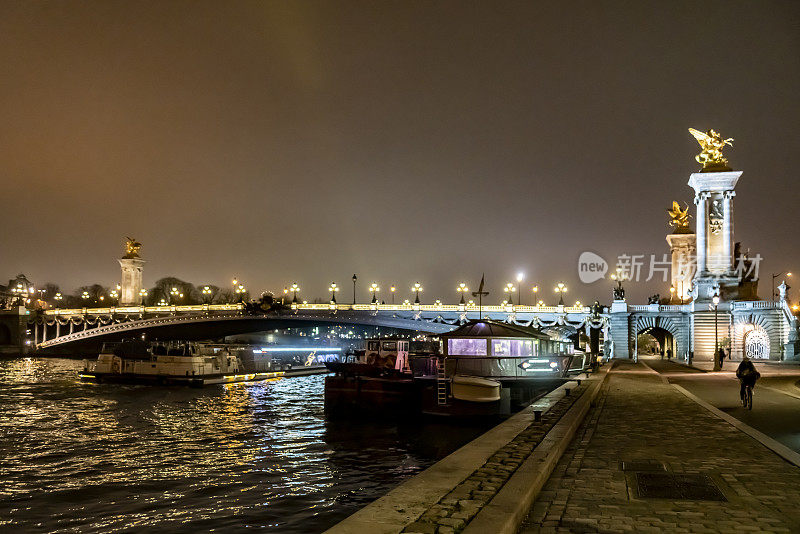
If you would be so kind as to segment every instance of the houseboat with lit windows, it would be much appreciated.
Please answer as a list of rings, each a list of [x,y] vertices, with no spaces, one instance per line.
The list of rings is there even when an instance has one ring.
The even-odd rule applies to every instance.
[[[231,346],[190,342],[148,342],[132,340],[105,344],[96,360],[84,360],[84,368],[79,377],[85,381],[169,385],[183,385],[197,387],[208,385],[253,381],[308,374],[327,372],[326,368],[320,365],[304,365],[296,366],[274,361],[262,349],[246,346]]]
[[[327,364],[336,375],[326,377],[325,400],[326,411],[332,413],[425,414],[465,416],[503,416],[520,409],[567,379],[568,373],[584,370],[590,362],[588,355],[575,349],[574,342],[558,333],[546,333],[535,328],[517,326],[488,320],[469,322],[440,337],[438,350],[426,352],[409,351],[408,341],[397,339],[369,339],[363,354],[351,360]]]

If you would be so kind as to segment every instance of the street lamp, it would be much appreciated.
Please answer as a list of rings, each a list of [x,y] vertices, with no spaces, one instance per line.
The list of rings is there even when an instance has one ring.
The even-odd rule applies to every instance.
[[[720,302],[719,290],[717,290],[713,296],[712,301],[714,308],[715,336],[714,366],[714,371],[721,371],[721,364],[719,356],[718,333],[718,306]]]
[[[57,292],[54,297],[54,299],[56,302],[56,307],[59,307],[61,300],[63,300],[63,296],[61,292]]]
[[[461,306],[465,304],[465,293],[469,290],[465,283],[460,283],[457,288],[457,290],[461,295],[460,302]]]
[[[415,299],[414,303],[418,305],[420,302],[419,298],[419,294],[423,289],[420,283],[416,282],[413,286],[411,290],[415,292]]]
[[[86,302],[90,297],[89,293],[87,291],[83,291],[81,295],[81,299],[83,300],[83,306],[86,307]]]
[[[507,297],[506,301],[508,304],[513,306],[513,293],[518,289],[511,283],[507,283],[505,287],[504,288],[504,292],[508,294],[508,299]]]
[[[117,290],[113,290],[109,292],[109,296],[113,299],[115,300],[115,304],[118,305],[119,303],[119,293]]]
[[[174,301],[177,300],[178,296],[180,292],[177,287],[172,287],[169,293],[169,303],[174,305]]]
[[[560,282],[559,282],[555,288],[554,291],[560,294],[559,302],[558,304],[562,306],[564,305],[564,301],[563,294],[567,292],[567,287],[564,283]]]
[[[545,305],[544,301],[540,299],[537,303],[537,307],[541,307],[545,306]]]
[[[775,279],[780,276],[784,274],[784,273],[773,273],[772,276],[772,297],[773,303],[776,299],[776,295],[777,296],[775,289]],[[791,278],[792,274],[792,273],[787,271],[786,276]]]
[[[532,291],[534,295],[534,300],[536,300],[536,297],[538,293],[538,285],[536,285],[532,287]]]
[[[376,293],[380,291],[378,284],[373,282],[369,288],[372,293],[372,303],[376,305],[377,301]]]
[[[142,289],[139,291],[139,295],[141,299],[141,305],[144,309],[145,301],[145,296],[146,298],[148,294],[147,290],[143,289]]]
[[[297,283],[293,283],[290,288],[290,289],[293,293],[292,305],[293,304],[297,305],[297,293],[300,289]]]
[[[518,272],[516,278],[517,284],[520,289],[518,296],[518,305],[522,306],[521,305],[521,303],[522,283],[524,279],[524,273],[522,272]]]
[[[391,295],[392,299],[392,305],[396,304],[395,303],[395,296],[396,288],[393,284],[390,288]]]
[[[335,282],[331,282],[330,287],[329,285],[329,290],[331,293],[331,298],[330,303],[335,305],[336,303],[335,293],[340,290]]]
[[[245,296],[246,290],[245,286],[243,284],[239,284],[236,288],[235,291],[237,294],[239,302],[243,302]]]
[[[355,273],[352,277],[353,287],[353,305],[357,304],[356,303],[356,288],[357,276]]]
[[[212,298],[212,294],[213,292],[210,286],[206,285],[201,290],[201,292],[204,303],[209,304]]]
[[[670,292],[671,296],[670,298],[670,302],[674,302],[675,294],[676,290],[674,285],[671,285],[670,288]]]

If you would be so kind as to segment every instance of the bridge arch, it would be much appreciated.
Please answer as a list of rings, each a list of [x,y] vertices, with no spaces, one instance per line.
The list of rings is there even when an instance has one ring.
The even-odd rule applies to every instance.
[[[631,345],[637,353],[639,349],[638,344],[639,335],[648,334],[655,338],[660,344],[666,356],[666,350],[671,349],[673,358],[684,358],[688,351],[688,340],[686,334],[686,329],[677,321],[672,318],[661,315],[638,315],[633,322],[633,327],[631,330]]]

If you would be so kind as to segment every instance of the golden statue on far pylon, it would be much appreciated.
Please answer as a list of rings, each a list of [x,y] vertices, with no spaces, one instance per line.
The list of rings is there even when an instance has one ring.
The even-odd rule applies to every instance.
[[[689,132],[694,136],[702,148],[702,152],[696,156],[696,160],[703,165],[701,172],[706,172],[727,171],[731,170],[727,165],[727,161],[722,154],[722,150],[725,145],[732,146],[733,138],[723,139],[719,133],[712,129],[705,133],[689,127]]]
[[[666,209],[671,218],[669,224],[675,229],[675,233],[691,233],[689,226],[689,207],[687,206],[683,210],[677,201],[673,201],[672,209]]]
[[[139,251],[143,245],[141,243],[130,237],[126,237],[126,246],[125,244],[126,253],[123,258],[139,258]]]

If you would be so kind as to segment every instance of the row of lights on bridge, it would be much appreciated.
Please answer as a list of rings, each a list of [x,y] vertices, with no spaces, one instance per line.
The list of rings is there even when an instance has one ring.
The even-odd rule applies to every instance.
[[[507,297],[502,303],[503,306],[514,304],[513,297],[524,280],[524,275],[520,272],[517,276],[517,286],[510,282],[505,285],[503,290]],[[292,305],[300,304],[297,297],[300,287],[296,282],[284,288],[284,297],[288,298],[290,292],[292,295]],[[460,305],[475,305],[473,300],[466,301],[465,294],[469,292],[468,285],[462,282],[456,287],[456,291],[461,295]],[[554,288],[554,292],[559,294],[559,305],[564,305],[564,295],[568,289],[564,282],[559,282]],[[372,294],[371,304],[378,305],[377,294],[382,290],[377,282],[373,282],[367,288]],[[331,294],[329,303],[333,305],[337,304],[336,295],[341,289],[336,282],[331,282],[328,289]],[[414,304],[419,306],[420,302],[419,294],[424,291],[421,283],[416,282],[409,288],[415,295]],[[391,285],[389,289],[392,299],[392,304],[395,304],[396,285]],[[355,299],[357,276],[353,275],[353,304],[357,303]],[[534,296],[538,295],[539,287],[535,285],[530,288]],[[518,292],[517,305],[522,305],[522,291]],[[545,306],[545,302],[541,299],[537,301],[536,306]],[[405,299],[402,305],[411,305],[410,299]],[[575,306],[580,307],[581,301],[576,301]],[[436,304],[441,304],[441,300],[435,300]]]

